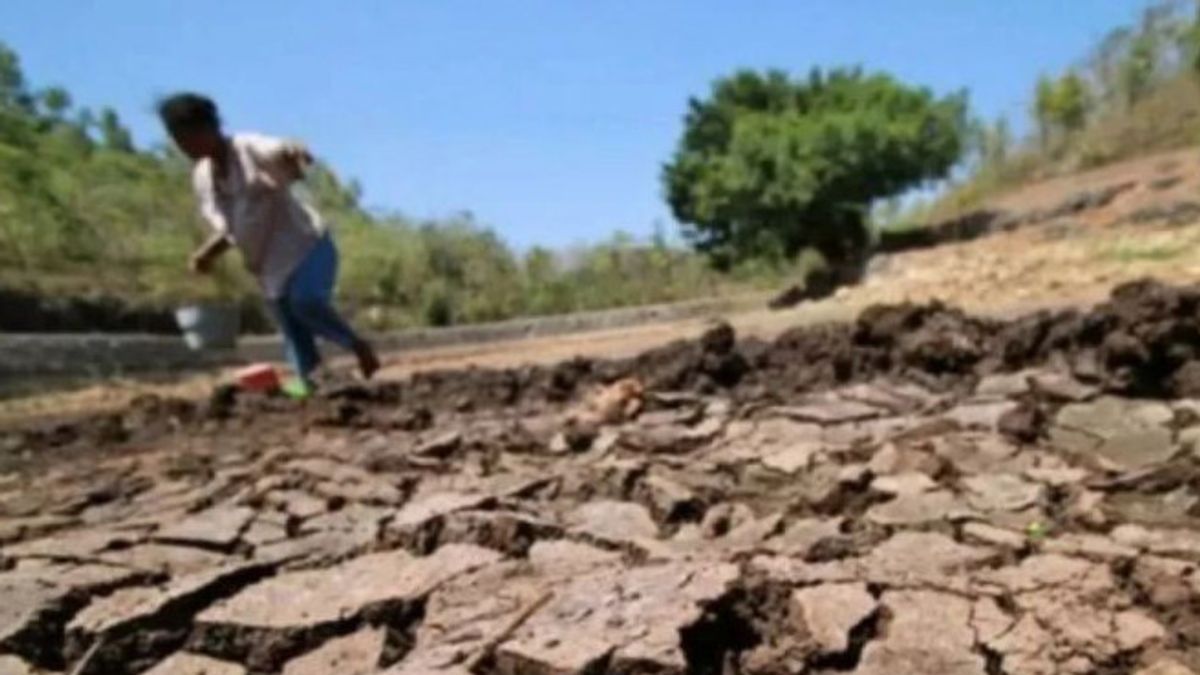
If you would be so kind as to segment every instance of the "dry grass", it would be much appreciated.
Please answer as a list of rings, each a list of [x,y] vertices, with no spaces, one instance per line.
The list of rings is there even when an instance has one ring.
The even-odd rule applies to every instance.
[[[979,208],[1005,194],[1026,185],[1134,159],[1155,155],[1200,143],[1200,81],[1189,75],[1181,75],[1160,85],[1133,108],[1119,108],[1106,112],[1081,132],[1044,148],[1030,143],[1014,151],[1003,165],[981,168],[970,178],[946,191],[930,207],[930,222],[935,222]]]

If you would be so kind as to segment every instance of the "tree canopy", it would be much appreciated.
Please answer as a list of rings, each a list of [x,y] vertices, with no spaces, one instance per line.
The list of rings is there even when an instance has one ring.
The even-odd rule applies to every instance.
[[[1043,76],[1039,80],[1035,92],[1034,113],[1043,145],[1057,133],[1069,134],[1081,130],[1086,124],[1088,115],[1092,107],[1092,96],[1088,84],[1079,74],[1072,70],[1055,79]]]
[[[965,93],[937,97],[927,89],[905,85],[887,74],[867,74],[855,68],[817,71],[796,79],[780,71],[743,71],[716,81],[708,98],[691,100],[677,149],[662,171],[667,200],[690,241],[721,265],[759,256],[791,257],[811,247],[835,262],[855,257],[866,245],[865,215],[872,202],[945,175],[965,152],[968,126]]]

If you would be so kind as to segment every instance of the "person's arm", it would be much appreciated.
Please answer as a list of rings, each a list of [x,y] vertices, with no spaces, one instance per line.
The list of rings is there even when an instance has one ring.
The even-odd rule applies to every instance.
[[[302,142],[257,135],[246,135],[245,138],[253,155],[266,169],[270,179],[288,184],[304,179],[307,168],[313,164],[314,159],[307,147]]]
[[[303,144],[297,141],[287,141],[282,153],[282,158],[285,166],[292,177],[292,181],[304,179],[307,168],[312,165],[314,160],[308,148]]]
[[[228,237],[222,234],[214,234],[192,254],[189,263],[190,270],[198,274],[208,273],[218,258],[232,246]]]
[[[213,233],[190,257],[189,267],[193,273],[203,274],[208,272],[219,257],[231,247],[228,225],[222,212],[218,206],[210,172],[200,169],[193,176],[193,188],[199,204],[199,209],[202,216],[212,229]]]

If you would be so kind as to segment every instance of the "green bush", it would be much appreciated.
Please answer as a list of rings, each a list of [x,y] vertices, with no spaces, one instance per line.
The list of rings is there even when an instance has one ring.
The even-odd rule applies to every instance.
[[[926,89],[908,86],[887,75],[839,69],[826,72],[815,70],[806,78],[792,78],[784,73],[743,71],[714,83],[710,97],[691,101],[677,150],[664,169],[663,180],[670,205],[696,247],[724,266],[746,258],[790,259],[806,248],[817,248],[831,262],[857,258],[867,245],[866,216],[871,203],[944,175],[962,156],[968,134],[965,93],[939,98]]]

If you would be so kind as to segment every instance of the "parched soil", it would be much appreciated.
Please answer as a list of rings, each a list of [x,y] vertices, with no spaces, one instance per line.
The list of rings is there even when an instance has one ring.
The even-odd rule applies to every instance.
[[[0,478],[0,673],[507,675],[1058,674],[1184,675],[1200,669],[1200,288],[1145,281],[1124,285],[1092,310],[1042,312],[1010,320],[983,318],[935,303],[871,306],[854,321],[796,328],[769,340],[739,338],[728,324],[627,359],[582,359],[520,368],[431,371],[396,382],[339,385],[304,403],[216,388],[206,402],[147,396],[116,412],[6,432],[0,442],[7,471]]]

